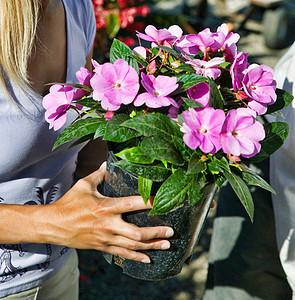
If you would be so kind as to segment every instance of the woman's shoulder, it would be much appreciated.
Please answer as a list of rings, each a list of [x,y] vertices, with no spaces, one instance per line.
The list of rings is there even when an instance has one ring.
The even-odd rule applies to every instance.
[[[90,16],[95,13],[94,12],[93,5],[91,0],[82,0],[84,1],[78,0],[62,0],[66,10],[67,10],[77,17],[81,20],[85,21],[89,19],[89,15]]]
[[[93,40],[96,28],[95,27],[95,18],[93,5],[91,0],[62,0],[63,3],[65,8],[66,14],[68,17],[68,22],[70,21],[75,22],[78,26],[84,30],[85,35],[87,38],[87,40],[93,42],[92,39]]]

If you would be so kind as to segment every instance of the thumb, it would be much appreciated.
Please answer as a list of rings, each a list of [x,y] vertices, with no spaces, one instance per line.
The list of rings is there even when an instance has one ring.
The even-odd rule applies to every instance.
[[[103,162],[99,168],[100,169],[98,169],[90,174],[91,175],[86,176],[84,179],[90,182],[93,187],[97,188],[97,186],[103,182],[107,172],[106,167],[106,162]]]

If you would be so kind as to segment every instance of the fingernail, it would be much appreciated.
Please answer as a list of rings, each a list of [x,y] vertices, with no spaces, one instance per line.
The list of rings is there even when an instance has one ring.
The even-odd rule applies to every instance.
[[[147,264],[151,262],[149,258],[146,258],[141,261],[142,262]]]
[[[172,230],[171,228],[167,230],[166,233],[166,237],[170,237],[174,235],[174,233],[173,228]]]
[[[167,241],[163,242],[163,244],[161,245],[161,249],[164,250],[171,248],[170,247],[170,243]]]

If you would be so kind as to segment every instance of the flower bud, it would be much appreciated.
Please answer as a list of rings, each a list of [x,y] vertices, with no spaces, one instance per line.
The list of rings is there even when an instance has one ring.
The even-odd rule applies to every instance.
[[[150,76],[151,75],[155,73],[157,68],[156,63],[156,62],[154,59],[147,67],[147,72]]]
[[[109,121],[109,120],[113,118],[114,114],[114,112],[112,111],[107,111],[107,113],[105,115],[105,119]]]
[[[176,61],[172,61],[171,64],[174,68],[178,68],[181,64],[182,63],[178,60],[174,60]]]
[[[207,156],[206,155],[202,155],[200,158],[201,161],[204,162],[207,160]]]
[[[229,154],[228,153],[227,157],[229,160],[230,161],[236,163],[236,162],[240,162],[241,160],[239,156],[236,156]]]
[[[239,92],[235,93],[236,99],[240,100],[244,100],[249,98],[249,97],[246,93],[242,91],[237,91]]]

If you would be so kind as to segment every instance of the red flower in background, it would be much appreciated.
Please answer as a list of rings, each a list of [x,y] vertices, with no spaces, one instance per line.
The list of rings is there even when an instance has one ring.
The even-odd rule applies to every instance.
[[[104,53],[103,48],[107,40],[110,40],[115,37],[118,33],[120,29],[126,29],[130,32],[135,32],[135,30],[142,30],[143,26],[142,22],[135,22],[135,17],[138,16],[145,17],[150,11],[149,6],[143,3],[146,1],[140,0],[118,0],[114,1],[106,0],[92,0],[93,5],[95,13],[96,21],[97,35],[95,44],[96,48],[100,48],[100,52]],[[129,46],[134,45],[135,41],[131,36],[125,37],[120,36],[119,39],[125,42]]]

